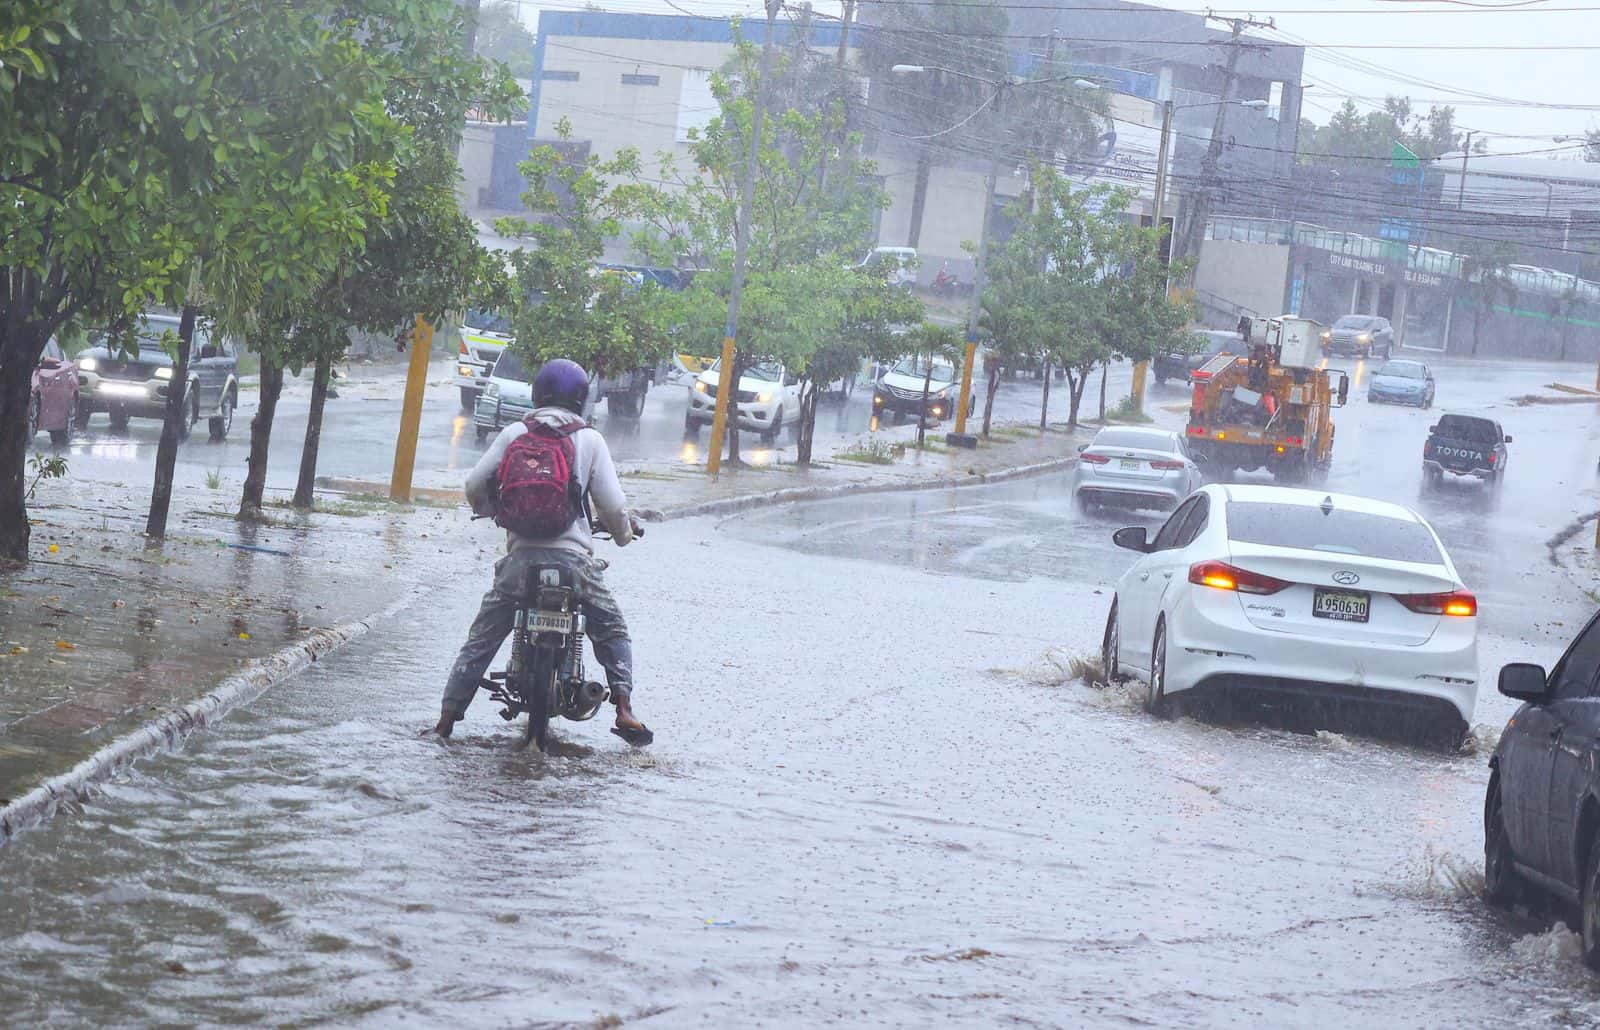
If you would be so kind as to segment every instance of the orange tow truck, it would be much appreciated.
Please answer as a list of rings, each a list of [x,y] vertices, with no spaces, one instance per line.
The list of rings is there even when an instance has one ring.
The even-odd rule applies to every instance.
[[[1251,340],[1248,355],[1217,354],[1192,374],[1193,394],[1186,434],[1191,455],[1204,464],[1208,477],[1224,478],[1236,470],[1266,469],[1282,482],[1323,482],[1331,466],[1335,429],[1330,412],[1347,401],[1349,382],[1345,372],[1325,369],[1320,353],[1320,325],[1311,319],[1285,316],[1267,321],[1264,332]]]

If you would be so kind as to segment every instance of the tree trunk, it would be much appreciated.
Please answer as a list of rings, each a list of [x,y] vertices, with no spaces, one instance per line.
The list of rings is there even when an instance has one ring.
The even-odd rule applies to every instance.
[[[802,383],[801,425],[797,443],[796,467],[809,467],[812,460],[815,424],[820,392],[819,384],[809,378]]]
[[[921,449],[925,446],[926,432],[926,425],[928,414],[928,404],[931,386],[932,357],[930,353],[925,375],[921,403],[921,412],[919,416],[917,430],[917,447]]]
[[[740,381],[743,365],[741,356],[736,350],[730,386],[730,395],[727,401],[727,465],[738,467],[741,460],[740,453],[739,408],[738,398]],[[717,441],[716,445],[720,447],[722,442]]]
[[[169,382],[164,421],[156,458],[155,478],[145,535],[156,539],[164,538],[169,514],[176,455],[179,442],[178,433],[181,422],[189,418],[197,397],[191,397],[188,379],[189,360],[197,309],[190,304],[182,308],[178,333],[178,351]]]
[[[925,143],[918,156],[907,242],[906,246],[914,248],[919,245],[920,236],[931,170],[932,159],[931,148]]]
[[[313,506],[314,494],[314,483],[325,402],[327,395],[332,363],[332,356],[321,356],[316,362],[307,428],[304,441],[297,485],[292,504],[299,509],[309,509]]]
[[[1100,379],[1099,398],[1099,422],[1104,425],[1106,418],[1107,384],[1107,375],[1110,361],[1104,361],[1102,365],[1102,374]]]
[[[1089,368],[1067,369],[1066,374],[1070,397],[1068,427],[1075,430],[1078,426],[1078,419],[1082,396],[1086,388],[1087,380],[1092,364]]]
[[[1047,421],[1049,404],[1052,370],[1050,361],[1046,359],[1043,363],[1043,382],[1041,411],[1039,427],[1042,431],[1047,429]]]
[[[12,329],[0,344],[0,560],[27,562],[30,532],[25,499],[29,442],[25,431],[31,394],[32,372],[46,339],[34,341],[11,338],[10,333],[21,333],[20,329]]]
[[[247,475],[244,486],[238,518],[244,522],[261,518],[270,439],[275,412],[283,384],[284,369],[268,354],[262,353],[260,361],[260,397],[258,409],[251,422],[251,436]]]
[[[1000,366],[996,364],[990,368],[986,388],[986,394],[982,430],[982,435],[986,438],[990,436],[993,404],[998,390],[1000,378]]]

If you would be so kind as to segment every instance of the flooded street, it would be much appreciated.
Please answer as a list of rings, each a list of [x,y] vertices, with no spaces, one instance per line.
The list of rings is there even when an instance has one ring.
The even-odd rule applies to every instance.
[[[1353,738],[1150,718],[1139,709],[1143,686],[1088,687],[1072,661],[1096,657],[1111,582],[1126,565],[1104,540],[1118,522],[1072,515],[1063,477],[986,488],[898,495],[655,525],[640,546],[602,552],[636,639],[639,713],[658,734],[654,748],[631,753],[598,722],[557,727],[580,753],[555,759],[513,750],[516,732],[480,699],[448,747],[420,740],[492,559],[493,536],[455,513],[454,544],[413,542],[395,566],[429,592],[396,618],[167,757],[144,763],[84,808],[0,850],[0,1010],[13,1025],[279,1024],[512,1026],[647,1022],[651,1025],[990,1025],[1540,1026],[1600,1024],[1600,993],[1575,956],[1573,939],[1479,902],[1486,751],[1450,757]],[[1553,661],[1587,603],[1548,561],[1542,541],[1592,499],[1592,447],[1571,450],[1573,492],[1518,493],[1533,462],[1514,469],[1497,504],[1461,493],[1423,503],[1483,605],[1478,735],[1490,741],[1514,706],[1493,692],[1493,672],[1505,660]],[[1429,412],[1346,412],[1333,488],[1415,494],[1415,436]],[[1505,417],[1530,456],[1572,416],[1521,410]]]

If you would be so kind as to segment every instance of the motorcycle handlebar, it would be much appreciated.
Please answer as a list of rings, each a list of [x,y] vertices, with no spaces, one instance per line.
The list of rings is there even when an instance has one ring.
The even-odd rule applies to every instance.
[[[598,519],[591,518],[589,524],[592,536],[597,539],[606,540],[614,539],[613,535],[604,527]],[[635,519],[633,523],[634,539],[642,539],[645,534],[644,525]],[[476,521],[484,519],[491,519],[495,516],[484,514],[474,514],[470,517],[470,521]]]

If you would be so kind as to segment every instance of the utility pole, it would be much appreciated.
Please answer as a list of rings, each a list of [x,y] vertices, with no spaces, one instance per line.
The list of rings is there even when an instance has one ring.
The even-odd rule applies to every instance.
[[[763,115],[774,46],[774,24],[783,0],[765,0],[766,19],[765,36],[753,106],[746,162],[742,175],[740,205],[735,231],[735,249],[725,330],[722,346],[717,394],[708,453],[707,472],[714,478],[720,475],[725,434],[728,430],[728,409],[736,387],[734,372],[738,320],[747,265],[751,222],[753,215],[755,182],[760,151]],[[739,431],[736,422],[731,431],[735,434]]]
[[[1458,185],[1458,211],[1464,210],[1464,197],[1468,164],[1472,138],[1477,130],[1469,130],[1466,134],[1463,149],[1462,164],[1460,181]]]
[[[428,362],[435,328],[425,316],[418,312],[411,338],[407,378],[390,484],[390,500],[399,503],[409,503],[426,383]],[[464,57],[470,60],[474,55],[481,0],[457,0],[463,16],[461,43]],[[459,152],[462,132],[458,130],[455,139],[455,149]]]
[[[946,435],[946,442],[951,445],[972,448],[978,446],[976,437],[966,432],[968,411],[972,396],[972,381],[977,345],[982,299],[986,281],[993,209],[999,168],[999,147],[991,150],[989,167],[985,181],[985,193],[978,253],[969,312],[961,386],[956,412],[954,431]],[[996,123],[1000,119],[1007,83],[996,83],[997,93],[994,103]]]
[[[844,0],[841,21],[841,27],[836,60],[837,65],[842,68],[845,64],[849,35],[856,8],[856,0]]]

